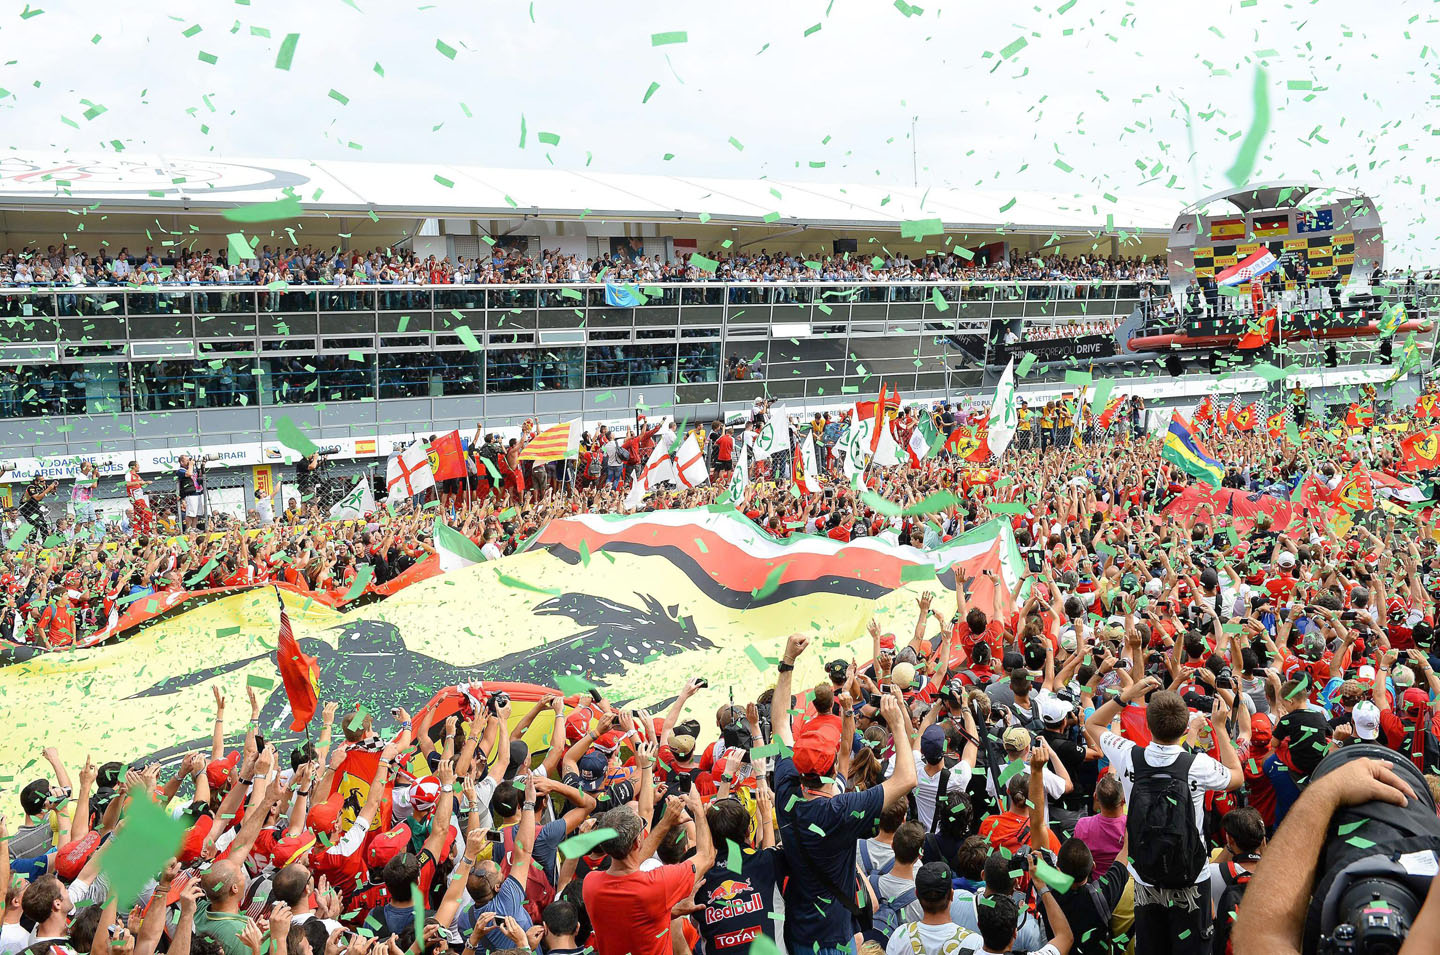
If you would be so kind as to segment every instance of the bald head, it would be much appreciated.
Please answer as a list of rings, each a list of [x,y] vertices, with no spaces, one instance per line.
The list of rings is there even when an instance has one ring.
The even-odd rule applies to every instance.
[[[233,912],[238,910],[246,882],[243,872],[238,865],[227,860],[221,860],[214,863],[211,867],[201,878],[203,887],[212,910]]]

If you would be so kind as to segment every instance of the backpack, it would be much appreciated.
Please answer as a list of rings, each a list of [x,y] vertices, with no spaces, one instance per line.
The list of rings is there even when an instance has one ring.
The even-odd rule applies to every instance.
[[[1206,863],[1206,848],[1197,828],[1189,781],[1189,773],[1195,754],[1182,752],[1170,766],[1154,767],[1146,761],[1146,747],[1134,747],[1131,751],[1133,781],[1130,795],[1127,825],[1134,871],[1142,880],[1158,888],[1181,889],[1194,885]]]
[[[599,452],[590,452],[586,466],[586,473],[589,478],[595,479],[600,477],[602,469],[602,457]]]
[[[525,910],[535,925],[541,921],[541,912],[555,899],[556,895],[554,887],[542,866],[532,863],[523,882],[525,894]],[[505,854],[505,860],[501,870],[506,877],[512,874],[509,860],[513,857],[516,826],[501,829]]]
[[[1224,887],[1216,902],[1216,909],[1213,951],[1219,955],[1228,955],[1231,951],[1231,933],[1238,914],[1238,908],[1251,878],[1251,872],[1240,869],[1232,860],[1222,866],[1220,872]]]
[[[871,927],[864,935],[865,940],[878,942],[882,945],[888,944],[890,936],[906,923],[905,912],[906,907],[917,899],[913,886],[906,889],[896,896],[886,896],[881,893],[878,884],[881,876],[890,870],[891,866],[883,867],[884,872],[877,871],[869,881],[869,887],[875,904]]]

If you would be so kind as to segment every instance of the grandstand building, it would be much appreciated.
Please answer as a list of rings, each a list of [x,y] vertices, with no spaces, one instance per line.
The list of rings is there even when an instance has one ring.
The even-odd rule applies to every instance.
[[[281,478],[270,470],[293,455],[276,440],[276,423],[287,417],[317,443],[336,447],[347,471],[377,464],[419,434],[515,430],[524,419],[632,422],[636,413],[703,421],[750,407],[760,395],[784,401],[793,413],[842,406],[887,384],[909,399],[982,394],[1011,355],[1036,354],[1031,386],[1061,392],[1068,370],[1180,377],[1191,367],[1167,354],[1133,352],[1126,344],[1176,302],[1174,266],[1164,261],[1177,209],[1123,198],[647,176],[342,162],[135,159],[129,153],[94,162],[51,156],[0,160],[0,249],[127,257],[128,281],[117,283],[0,270],[0,436],[15,467],[5,480],[71,475],[82,457],[119,476],[130,459],[152,474],[169,470],[180,453],[207,453],[232,474],[218,507],[243,506],[253,488]],[[439,262],[568,261],[577,265],[561,282],[535,282],[511,267],[503,284],[369,281],[218,283],[175,268],[184,255],[209,252],[208,262],[258,269],[306,246],[348,257],[377,250]],[[1356,354],[1330,383],[1377,379],[1389,373]],[[761,256],[775,267],[734,282],[733,261]],[[1046,262],[1085,262],[1087,275],[1067,275]],[[938,258],[952,264],[938,273],[907,265]],[[625,280],[638,261],[660,277]],[[1174,381],[1153,383],[1155,397],[1175,397]],[[1098,263],[1124,258],[1130,265],[1108,276]],[[1182,304],[1167,320],[1187,322]]]

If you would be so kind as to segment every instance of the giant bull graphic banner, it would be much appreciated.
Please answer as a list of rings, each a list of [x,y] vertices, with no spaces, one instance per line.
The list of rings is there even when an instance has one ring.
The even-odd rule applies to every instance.
[[[382,730],[394,729],[393,706],[418,711],[443,688],[473,681],[504,681],[534,687],[534,693],[513,692],[517,720],[547,688],[579,679],[605,688],[607,698],[655,708],[670,701],[686,676],[705,675],[710,685],[693,703],[697,713],[731,698],[751,699],[774,679],[774,662],[791,632],[809,633],[816,648],[802,659],[799,687],[820,680],[825,660],[869,657],[866,623],[875,614],[884,630],[907,635],[914,629],[917,596],[926,589],[936,592],[937,607],[952,599],[956,576],[969,582],[975,605],[1008,614],[1024,567],[1007,522],[983,524],[929,552],[868,538],[848,543],[804,535],[777,540],[735,511],[715,508],[625,516],[585,515],[551,522],[516,555],[434,576],[378,602],[344,612],[292,592],[283,595],[298,642],[317,661],[321,701],[338,701],[342,715],[362,706]],[[114,643],[37,656],[0,667],[0,713],[8,730],[0,739],[0,762],[20,785],[43,769],[42,747],[56,745],[70,762],[177,758],[182,752],[207,749],[214,720],[212,687],[227,696],[227,732],[238,742],[248,715],[245,689],[256,688],[260,699],[259,732],[276,741],[292,740],[286,698],[273,661],[279,616],[274,590],[262,588],[178,608]],[[534,722],[528,738],[535,749],[546,745],[553,723],[546,713]]]

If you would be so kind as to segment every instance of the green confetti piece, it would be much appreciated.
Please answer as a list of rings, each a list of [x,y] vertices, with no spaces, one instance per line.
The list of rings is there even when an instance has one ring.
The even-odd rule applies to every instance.
[[[1022,377],[1026,375],[1036,362],[1037,358],[1035,354],[1026,352],[1022,357],[1020,362],[1016,367],[1016,375]]]
[[[204,51],[200,51],[197,58],[201,61],[215,66],[218,60],[218,56]]]
[[[288,71],[292,64],[300,35],[296,33],[291,33],[286,35],[282,42],[278,52],[275,64],[275,68]]]
[[[247,676],[246,686],[266,690],[273,689],[275,684],[274,680],[261,676],[255,675]]]
[[[292,196],[277,200],[250,204],[222,212],[222,218],[233,222],[252,223],[301,218],[303,210],[298,199]],[[247,244],[247,258],[250,251]]]
[[[759,650],[752,644],[745,646],[744,652],[759,671],[764,672],[770,669],[771,664]]]
[[[593,849],[619,834],[612,828],[598,828],[589,832],[570,837],[559,844],[556,851],[565,859],[574,859],[586,855]]]
[[[718,266],[718,261],[696,253],[691,255],[689,261],[691,265],[703,271],[714,274]]]
[[[757,600],[763,600],[772,594],[778,589],[781,577],[790,562],[786,561],[775,568],[768,574],[766,579],[760,587],[752,591],[752,597]]]
[[[374,572],[374,567],[367,563],[358,564],[358,570],[355,578],[343,598],[343,602],[349,602],[362,594],[372,579]]]
[[[911,516],[931,514],[943,511],[958,504],[959,500],[953,493],[946,491],[934,492],[915,504],[903,507],[869,490],[861,493],[862,501],[877,512],[886,516]]]
[[[1232,185],[1240,186],[1249,180],[1269,128],[1270,120],[1270,110],[1268,94],[1268,75],[1263,67],[1256,66],[1252,93],[1254,115],[1250,127],[1245,134],[1233,165],[1225,172]]]
[[[243,233],[228,233],[227,237],[229,244],[229,256],[232,266],[253,257],[253,248]]]
[[[318,446],[287,416],[282,416],[276,426],[277,439],[283,445],[303,457],[309,457],[319,450]]]
[[[350,98],[336,90],[331,89],[328,94],[329,98],[334,100],[343,106],[348,104]]]
[[[652,81],[649,85],[642,99],[642,105],[648,102],[653,95],[660,89],[660,83]]]
[[[688,36],[686,31],[673,31],[669,32],[654,33],[651,37],[652,47],[677,44],[682,44],[688,42]]]
[[[436,49],[440,54],[453,61],[457,52],[455,48],[445,43],[444,40],[436,39]]]
[[[433,177],[434,181],[447,188],[453,188],[454,184],[453,180],[451,180],[436,173]]]
[[[1001,49],[1001,57],[1008,60],[1010,58],[1028,45],[1028,41],[1022,36]]]
[[[468,326],[461,325],[455,329],[457,336],[470,352],[481,351],[482,346],[474,334]]]
[[[148,881],[158,874],[178,850],[185,833],[185,824],[177,819],[173,819],[150,799],[143,797],[131,800],[123,823],[100,857],[100,868],[123,910],[128,909],[139,896]]]

